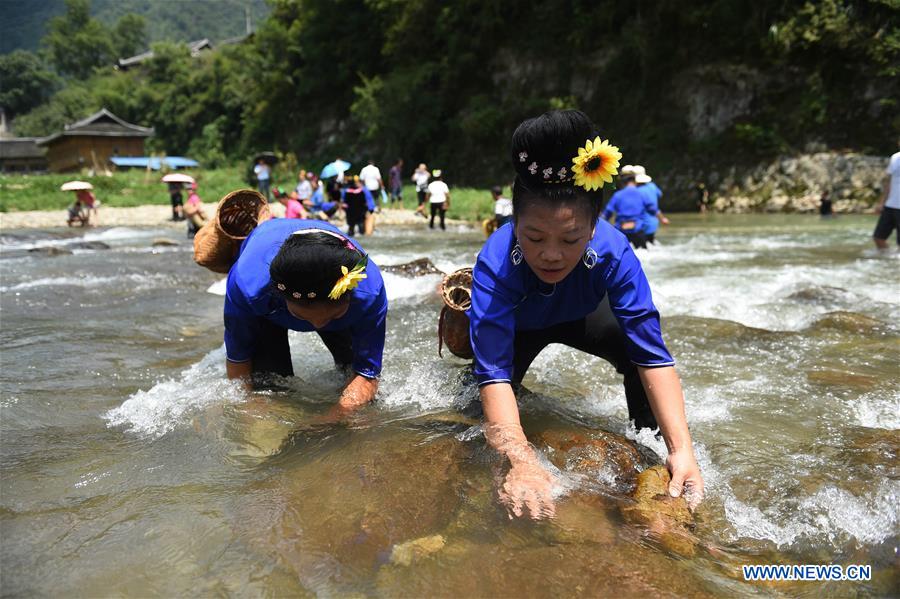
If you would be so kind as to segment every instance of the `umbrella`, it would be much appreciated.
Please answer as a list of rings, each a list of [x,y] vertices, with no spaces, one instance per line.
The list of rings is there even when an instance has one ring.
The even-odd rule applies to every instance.
[[[193,183],[195,182],[194,178],[188,175],[180,173],[171,173],[162,177],[161,181],[165,183]]]
[[[337,160],[326,165],[321,172],[320,178],[325,179],[336,176],[340,170],[346,172],[352,165],[344,160]]]
[[[93,188],[92,184],[82,181],[70,181],[63,184],[60,189],[62,191],[73,191],[88,190],[92,190]]]
[[[254,163],[258,163],[260,159],[264,161],[271,166],[273,166],[278,163],[278,157],[272,152],[260,152],[254,159]]]

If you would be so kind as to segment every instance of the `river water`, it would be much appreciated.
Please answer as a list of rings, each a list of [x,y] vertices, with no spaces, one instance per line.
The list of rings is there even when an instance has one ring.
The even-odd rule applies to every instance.
[[[292,334],[296,377],[249,402],[224,377],[220,296],[207,291],[221,278],[192,264],[190,244],[151,248],[152,239],[173,231],[121,228],[87,231],[4,231],[0,246],[0,414],[2,493],[0,499],[1,595],[136,596],[466,596],[637,595],[895,596],[900,585],[900,376],[900,259],[895,251],[881,256],[871,248],[869,217],[676,216],[656,247],[640,252],[685,389],[688,418],[708,487],[706,500],[695,515],[691,557],[660,542],[653,532],[622,519],[615,490],[558,472],[560,477],[597,494],[593,503],[577,490],[560,499],[560,517],[549,522],[510,521],[492,499],[493,459],[477,426],[457,410],[475,396],[462,360],[436,357],[437,276],[411,278],[385,273],[390,305],[384,375],[377,403],[341,426],[308,425],[335,400],[342,381],[316,336]],[[539,356],[526,379],[521,408],[527,431],[604,429],[630,436],[621,384],[608,364],[554,345]],[[384,230],[363,243],[378,264],[396,264],[427,255],[443,270],[471,264],[483,238],[476,230],[460,227],[444,233],[409,228]],[[740,564],[870,564],[872,581],[745,583]],[[26,251],[46,245],[70,249],[72,254],[49,256]],[[649,453],[665,453],[658,439],[639,436]],[[73,243],[103,240],[111,249],[78,249]]]

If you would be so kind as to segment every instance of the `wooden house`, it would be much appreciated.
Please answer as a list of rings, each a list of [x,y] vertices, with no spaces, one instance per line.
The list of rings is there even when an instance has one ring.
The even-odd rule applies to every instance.
[[[129,123],[116,116],[104,108],[100,111],[80,121],[66,126],[63,131],[52,135],[37,142],[38,146],[46,147],[47,151],[46,157],[50,172],[62,172],[75,171],[86,168],[98,171],[105,168],[112,156],[143,156],[145,139],[154,133],[153,129]]]

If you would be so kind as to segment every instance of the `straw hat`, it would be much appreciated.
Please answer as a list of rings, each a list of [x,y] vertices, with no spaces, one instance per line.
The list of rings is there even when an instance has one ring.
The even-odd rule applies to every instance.
[[[635,176],[635,182],[639,184],[643,184],[648,183],[652,181],[652,177],[646,174],[646,169],[641,165],[633,165],[633,172]]]
[[[636,172],[634,171],[635,167],[629,164],[624,166],[619,169],[619,176],[634,176]]]

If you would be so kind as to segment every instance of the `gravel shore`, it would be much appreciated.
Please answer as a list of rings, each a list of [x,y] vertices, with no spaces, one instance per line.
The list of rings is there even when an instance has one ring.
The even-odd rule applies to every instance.
[[[115,207],[101,206],[96,226],[127,226],[132,227],[151,226],[155,227],[166,226],[181,230],[185,227],[184,223],[171,221],[171,207],[164,205],[145,205],[136,207]],[[66,210],[49,210],[47,211],[28,211],[0,213],[0,229],[44,228],[66,227],[67,214]],[[425,220],[410,210],[385,209],[376,216],[376,223],[384,225],[407,225],[424,224]],[[275,216],[283,216],[284,210],[280,204],[272,204],[272,211]],[[206,206],[207,215],[214,210],[214,206]],[[343,219],[337,218],[334,223],[343,223]],[[450,221],[459,224],[465,221]]]

